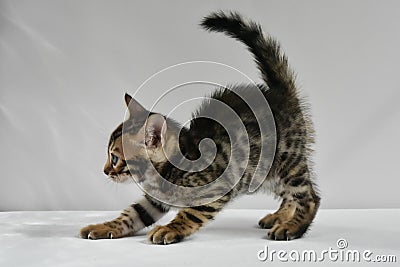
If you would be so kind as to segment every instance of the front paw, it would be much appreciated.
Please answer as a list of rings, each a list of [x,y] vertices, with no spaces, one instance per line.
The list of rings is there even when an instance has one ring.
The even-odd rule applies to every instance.
[[[276,223],[280,223],[280,219],[278,215],[276,214],[268,214],[268,215],[261,219],[258,224],[259,224],[260,227],[264,229],[271,229]]]
[[[85,227],[80,230],[80,235],[82,238],[95,240],[96,239],[109,239],[118,238],[122,237],[121,233],[115,228],[111,228],[111,227],[104,224],[98,224],[94,225],[90,225]]]
[[[182,240],[184,235],[177,230],[166,225],[167,226],[155,226],[148,234],[148,240],[154,244],[161,244],[168,245],[166,244],[176,243]]]
[[[267,235],[269,239],[274,240],[290,240],[298,238],[302,236],[307,228],[308,228],[308,225],[299,225],[291,222],[288,222],[280,224],[279,223],[274,225],[270,230]]]

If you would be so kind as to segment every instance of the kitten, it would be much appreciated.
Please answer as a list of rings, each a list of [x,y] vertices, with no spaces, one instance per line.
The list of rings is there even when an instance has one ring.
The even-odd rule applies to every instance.
[[[191,189],[213,183],[227,168],[230,160],[234,161],[233,168],[228,172],[234,181],[222,181],[215,189],[221,188],[226,191],[207,194],[191,194],[198,205],[183,207],[171,222],[163,226],[155,226],[148,234],[149,241],[155,244],[168,244],[178,242],[197,231],[220,212],[225,205],[237,196],[249,193],[252,178],[258,164],[268,170],[261,185],[256,191],[270,191],[283,200],[277,211],[262,218],[259,222],[260,227],[269,229],[268,238],[275,240],[287,240],[301,237],[307,231],[319,207],[320,198],[311,179],[310,148],[314,141],[312,124],[296,89],[294,74],[290,69],[277,41],[263,34],[258,24],[244,21],[239,14],[218,12],[205,17],[201,23],[202,27],[210,31],[222,32],[244,43],[253,55],[266,85],[245,85],[218,89],[210,98],[229,106],[234,110],[242,121],[248,136],[247,149],[241,142],[244,138],[239,134],[228,135],[227,131],[219,123],[205,117],[211,114],[223,120],[225,115],[215,105],[213,101],[205,101],[196,112],[189,128],[182,128],[178,123],[157,113],[149,112],[128,94],[124,95],[130,117],[111,134],[108,148],[108,158],[104,168],[104,173],[117,182],[123,182],[132,178],[142,184],[146,192],[143,198],[123,211],[119,217],[111,221],[83,228],[80,233],[83,238],[96,239],[125,237],[153,224],[169,211],[181,196],[165,184],[182,186]],[[255,98],[258,92],[268,101],[276,127],[262,139],[260,127],[254,113],[240,96]],[[212,139],[216,148],[216,156],[209,166],[201,170],[193,171],[197,165],[192,163],[202,155],[200,141],[206,138]],[[270,163],[260,156],[261,146],[269,147],[274,157]],[[181,153],[190,161],[181,169],[170,162],[177,155],[179,163]],[[249,153],[248,162],[230,157],[235,153],[246,154],[246,148]],[[276,129],[276,148],[271,140],[272,131]],[[156,182],[157,175],[161,176],[170,183]],[[269,123],[263,117],[260,122]],[[208,197],[212,201],[201,201]]]

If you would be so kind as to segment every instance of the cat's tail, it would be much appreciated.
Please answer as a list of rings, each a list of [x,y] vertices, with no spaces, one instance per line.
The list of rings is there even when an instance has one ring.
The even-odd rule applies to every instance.
[[[292,70],[290,68],[286,56],[281,52],[280,45],[276,40],[269,36],[264,36],[261,27],[257,23],[250,21],[245,21],[240,14],[233,12],[227,14],[221,11],[219,12],[211,13],[202,20],[200,25],[208,31],[222,32],[244,43],[248,49],[254,56],[255,61],[262,75],[263,79],[271,90],[280,90],[282,94],[296,94],[295,76]]]

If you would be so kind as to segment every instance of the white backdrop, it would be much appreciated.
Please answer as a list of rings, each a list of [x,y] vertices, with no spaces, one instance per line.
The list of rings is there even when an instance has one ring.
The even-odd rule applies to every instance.
[[[206,33],[198,26],[199,19],[216,9],[235,10],[262,24],[265,30],[280,40],[298,76],[299,85],[310,100],[317,131],[317,141],[315,158],[317,179],[322,196],[322,208],[400,208],[398,163],[399,157],[400,116],[398,70],[400,59],[400,3],[396,1],[374,1],[358,0],[322,1],[318,0],[296,1],[30,1],[0,0],[0,168],[0,210],[111,210],[124,208],[142,194],[135,184],[117,185],[107,181],[102,171],[109,134],[124,117],[123,93],[127,91],[133,93],[148,77],[164,68],[178,63],[195,60],[217,61],[234,67],[259,82],[258,73],[249,53],[239,43],[222,35]],[[271,196],[259,196],[237,200],[231,207],[252,208],[276,208],[278,204]],[[138,99],[147,107],[167,88],[157,83],[152,90],[138,95]],[[177,120],[184,121],[190,117],[189,110],[176,115]],[[239,82],[238,76],[220,78],[227,82]],[[157,109],[162,112],[170,111],[171,107],[166,103]]]

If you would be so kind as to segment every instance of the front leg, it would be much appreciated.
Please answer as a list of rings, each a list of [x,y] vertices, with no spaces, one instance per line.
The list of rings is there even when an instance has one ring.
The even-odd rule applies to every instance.
[[[225,195],[224,197],[206,205],[187,208],[182,209],[170,223],[164,226],[155,226],[148,234],[149,241],[155,244],[163,244],[165,245],[178,242],[184,238],[196,232],[204,225],[209,221],[213,219],[216,215],[230,199],[230,195]]]
[[[82,238],[91,239],[108,239],[119,238],[132,235],[145,227],[152,225],[164,215],[170,208],[154,200],[147,196],[145,197],[135,204],[124,210],[119,217],[111,221],[100,224],[92,225],[87,226],[81,229],[80,234]]]

